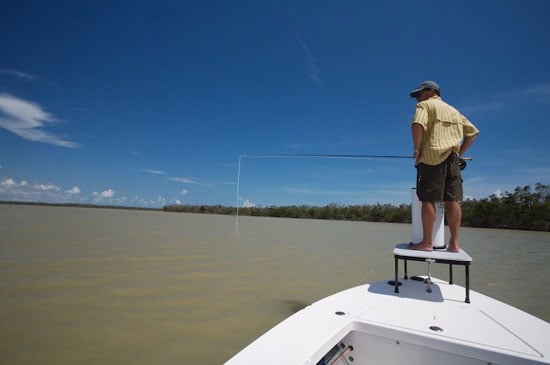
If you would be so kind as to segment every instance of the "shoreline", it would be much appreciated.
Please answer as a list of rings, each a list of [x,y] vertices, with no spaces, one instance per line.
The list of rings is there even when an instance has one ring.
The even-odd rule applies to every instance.
[[[60,203],[13,201],[0,201],[0,205],[41,206],[104,209],[110,209],[134,211],[143,211],[177,213],[186,213],[220,215],[232,216],[278,218],[297,219],[309,219],[333,221],[391,223],[400,223],[411,224],[410,205],[393,206],[388,204],[384,204],[357,206],[341,206],[334,204],[323,206],[276,206],[256,208],[239,208],[227,206],[192,205],[164,206],[160,208],[135,207],[129,206],[73,203]],[[550,232],[545,229],[533,229],[533,227],[522,227],[479,225],[468,224],[463,216],[462,227],[513,230],[517,231]],[[347,215],[342,212],[357,209],[366,209],[371,214]]]
[[[163,209],[161,208],[134,207],[130,206],[108,205],[93,204],[71,203],[59,203],[37,202],[15,201],[0,201],[0,205],[17,205],[40,206],[65,207],[89,208],[106,209],[134,210],[159,211],[163,211]]]

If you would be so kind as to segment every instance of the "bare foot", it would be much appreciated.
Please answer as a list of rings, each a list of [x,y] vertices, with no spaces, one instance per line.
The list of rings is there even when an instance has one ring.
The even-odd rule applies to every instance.
[[[449,245],[447,249],[447,251],[456,253],[460,252],[460,248],[458,244],[453,244],[449,243]]]
[[[433,251],[433,246],[434,245],[421,242],[422,243],[414,244],[409,244],[409,249],[417,250],[422,251],[426,251],[430,252]]]

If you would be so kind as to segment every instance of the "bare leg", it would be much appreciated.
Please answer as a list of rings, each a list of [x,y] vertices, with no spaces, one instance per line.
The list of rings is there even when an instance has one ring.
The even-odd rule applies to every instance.
[[[461,207],[459,202],[449,201],[445,203],[447,221],[449,226],[450,232],[450,236],[448,251],[455,252],[459,252],[460,249],[459,244],[459,234],[461,223]]]
[[[431,202],[424,202],[423,200],[421,210],[423,230],[423,238],[422,242],[416,245],[410,247],[417,250],[429,251],[433,251],[433,241],[432,243],[433,235],[433,226],[435,222],[436,216],[436,208],[435,203]]]

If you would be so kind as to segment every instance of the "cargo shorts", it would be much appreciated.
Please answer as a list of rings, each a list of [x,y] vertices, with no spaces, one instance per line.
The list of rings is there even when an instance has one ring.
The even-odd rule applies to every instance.
[[[460,202],[463,198],[463,192],[461,172],[459,164],[459,158],[455,153],[451,153],[447,159],[440,164],[434,166],[421,163],[417,165],[417,180],[416,184],[418,197],[420,201],[429,202],[455,201]]]

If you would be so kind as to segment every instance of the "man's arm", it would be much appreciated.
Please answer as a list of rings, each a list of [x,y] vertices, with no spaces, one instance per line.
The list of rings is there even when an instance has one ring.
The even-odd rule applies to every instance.
[[[421,149],[423,134],[423,126],[417,123],[413,123],[412,126],[412,137],[413,141],[414,151],[413,155],[416,161],[417,163],[419,159],[421,154]]]
[[[469,148],[474,142],[477,137],[477,134],[475,134],[475,135],[467,137],[465,137],[460,149],[459,155],[463,155]]]

